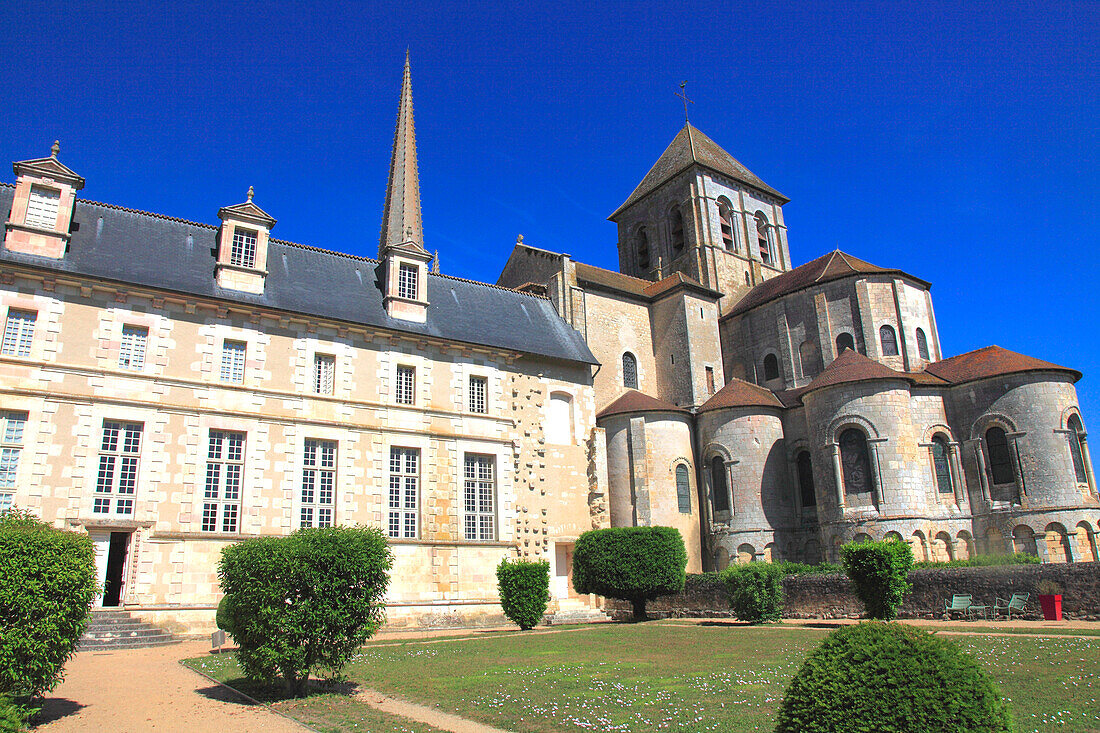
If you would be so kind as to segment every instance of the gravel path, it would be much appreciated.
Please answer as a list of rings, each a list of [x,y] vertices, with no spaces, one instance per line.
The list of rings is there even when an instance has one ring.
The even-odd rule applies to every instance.
[[[70,731],[108,731],[112,733],[127,733],[136,731],[243,733],[254,731],[277,733],[301,733],[309,729],[248,701],[179,664],[179,660],[203,655],[209,651],[208,642],[198,641],[144,649],[78,652],[66,666],[66,680],[47,696],[43,710],[43,722],[35,729],[36,733],[66,733]]]

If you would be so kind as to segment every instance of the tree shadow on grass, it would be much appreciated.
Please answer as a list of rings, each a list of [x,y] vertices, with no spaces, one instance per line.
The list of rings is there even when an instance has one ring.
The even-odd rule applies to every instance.
[[[252,705],[256,702],[270,704],[297,699],[287,694],[283,686],[263,683],[240,677],[225,681],[222,685],[214,685],[198,689],[198,693],[212,700],[242,705]],[[329,682],[318,680],[311,680],[306,697],[325,694],[332,694],[352,697],[360,691],[356,683],[348,681],[339,681]]]
[[[39,725],[51,722],[74,714],[87,706],[70,699],[53,697],[43,700],[39,711],[32,721],[35,725]]]

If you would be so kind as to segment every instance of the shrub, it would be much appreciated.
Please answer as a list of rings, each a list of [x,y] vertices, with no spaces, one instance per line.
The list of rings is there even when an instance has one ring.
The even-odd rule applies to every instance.
[[[534,627],[543,618],[549,599],[549,563],[544,560],[533,562],[518,560],[510,561],[505,557],[497,567],[498,590],[504,614],[524,631]]]
[[[983,554],[975,555],[967,559],[944,561],[923,561],[915,563],[914,568],[937,567],[974,567],[997,566],[1025,564],[1038,564],[1042,561],[1038,556],[1024,553],[1016,553],[1012,554]]]
[[[21,733],[26,730],[26,723],[30,716],[29,711],[25,708],[15,703],[8,696],[0,695],[0,733]]]
[[[730,566],[721,574],[731,606],[738,618],[753,624],[762,622],[779,620],[782,614],[783,598],[782,578],[784,574],[779,564],[753,562]]]
[[[576,591],[583,594],[591,593],[632,602],[634,620],[646,620],[646,602],[660,596],[678,593],[684,589],[687,557],[683,539],[676,528],[658,527],[630,527],[595,530],[583,533],[575,544],[573,566],[573,584]]]
[[[874,731],[878,733],[945,733],[964,730],[970,733],[1008,733],[1012,726],[1006,706],[986,672],[955,645],[916,628],[896,623],[865,622],[833,631],[804,663],[790,683],[779,711],[776,733],[823,733],[837,731]]]
[[[288,536],[253,538],[224,548],[218,568],[223,592],[232,598],[229,605],[233,637],[238,645],[237,660],[247,678],[272,684],[281,675],[289,695],[304,696],[311,672],[330,678],[338,676],[358,647],[380,627],[385,618],[384,595],[393,558],[380,529],[364,527],[303,528]]]
[[[56,686],[63,677],[63,669],[85,628],[88,614],[97,590],[93,544],[88,535],[55,529],[26,512],[10,511],[0,515],[0,623],[0,693],[16,697],[36,697]]]
[[[216,612],[216,624],[217,628],[225,632],[231,636],[233,635],[234,615],[234,610],[230,596],[226,594],[222,598],[218,604]]]
[[[814,564],[786,561],[774,563],[784,576],[793,575],[822,574],[841,574],[845,571],[842,566],[833,563],[825,562]]]
[[[890,620],[895,618],[905,594],[912,588],[906,579],[913,564],[912,550],[906,542],[863,542],[844,545],[841,549],[842,562],[846,572],[853,584],[856,594],[863,603],[869,618]]]

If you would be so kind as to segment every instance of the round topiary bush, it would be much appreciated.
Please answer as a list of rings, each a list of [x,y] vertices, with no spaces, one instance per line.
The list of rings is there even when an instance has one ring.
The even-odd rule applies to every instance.
[[[229,595],[223,595],[222,599],[219,601],[216,612],[216,624],[217,628],[232,636],[234,623],[233,616],[234,611],[232,606],[232,602]]]
[[[754,624],[772,621],[777,621],[781,618],[784,598],[782,584],[784,573],[780,566],[770,563],[733,564],[721,573],[722,578],[730,604],[738,619]]]
[[[498,590],[504,614],[524,631],[534,627],[543,618],[549,599],[549,562],[544,560],[534,562],[519,560],[510,561],[505,557],[497,567]]]
[[[573,584],[576,591],[582,594],[592,593],[631,602],[635,621],[647,619],[646,602],[661,596],[682,592],[685,586],[685,572],[687,556],[683,539],[678,529],[662,526],[599,529],[582,533],[575,544],[573,560]]]
[[[841,557],[844,569],[851,580],[857,595],[863,603],[868,616],[873,619],[893,620],[911,586],[908,581],[908,573],[912,569],[914,560],[911,548],[907,543],[894,541],[850,543],[841,547]]]
[[[873,731],[877,733],[1007,733],[1012,730],[1008,709],[986,672],[956,645],[910,626],[896,623],[867,622],[833,631],[807,659],[787,689],[779,712],[776,733],[834,733],[838,731]]]

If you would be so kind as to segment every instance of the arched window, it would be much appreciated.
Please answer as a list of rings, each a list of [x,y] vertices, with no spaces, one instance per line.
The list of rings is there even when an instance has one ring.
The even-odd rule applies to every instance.
[[[1083,484],[1088,482],[1087,475],[1085,469],[1082,445],[1082,436],[1084,432],[1083,426],[1080,419],[1077,415],[1072,415],[1067,422],[1067,428],[1071,431],[1069,435],[1069,441],[1072,460],[1075,473],[1076,481]]]
[[[846,349],[850,349],[854,351],[855,349],[854,339],[851,333],[843,332],[836,337],[836,350],[838,355]]]
[[[940,494],[953,494],[954,490],[950,471],[947,440],[941,435],[937,435],[932,438],[931,448],[937,489]]]
[[[985,436],[987,455],[991,477],[994,484],[1009,484],[1015,481],[1011,463],[1011,456],[1005,431],[999,427],[991,427],[986,431]]]
[[[632,389],[638,389],[637,361],[634,355],[629,352],[625,352],[622,357],[623,375],[623,383],[625,388]]]
[[[928,360],[930,359],[927,338],[924,332],[921,328],[916,328],[916,340],[918,355],[921,359]]]
[[[726,469],[724,459],[720,456],[714,456],[711,461],[711,483],[713,508],[715,512],[728,512],[730,509],[729,497],[726,478]]]
[[[796,456],[796,461],[801,503],[802,507],[811,507],[816,506],[816,498],[813,475],[811,455],[808,451],[802,451]]]
[[[882,325],[879,330],[882,356],[895,356],[899,354],[898,349],[896,333],[893,327],[889,325]]]
[[[717,202],[722,243],[724,248],[728,251],[738,251],[734,226],[732,208],[731,204],[725,198],[720,198]]]
[[[547,420],[545,431],[547,443],[567,445],[572,444],[573,429],[572,398],[568,393],[554,392],[550,396]]]
[[[861,430],[854,428],[849,428],[841,433],[839,439],[845,494],[850,497],[855,497],[861,500],[852,503],[856,504],[871,504],[872,483],[869,453],[865,434]]]
[[[818,349],[816,343],[810,340],[802,342],[799,348],[799,354],[804,378],[811,378],[816,375],[821,371],[821,361]]]
[[[771,264],[772,260],[768,231],[769,225],[767,218],[763,213],[758,211],[755,216],[756,224],[758,247],[761,261],[766,264]]]
[[[763,364],[765,381],[769,381],[774,379],[778,379],[780,375],[778,357],[774,354],[768,354],[764,357]]]
[[[678,252],[684,248],[684,222],[682,213],[678,207],[672,209],[670,213],[671,235],[671,242],[673,251]]]
[[[675,474],[678,508],[680,513],[691,513],[691,505],[689,485],[689,475],[687,466],[682,463],[676,466]]]
[[[644,226],[638,229],[636,236],[637,240],[636,244],[637,248],[638,265],[641,270],[648,270],[650,266],[650,258],[648,233]]]

